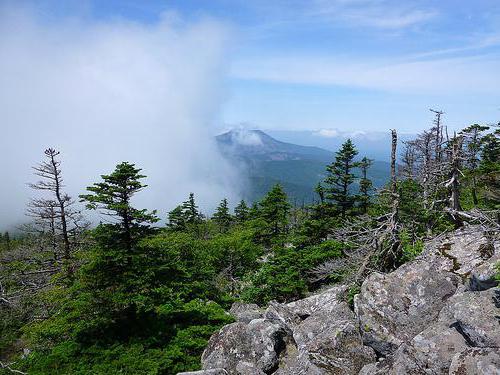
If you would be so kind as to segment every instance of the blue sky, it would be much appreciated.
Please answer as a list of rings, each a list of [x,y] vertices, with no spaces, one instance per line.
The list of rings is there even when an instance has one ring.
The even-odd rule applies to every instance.
[[[74,15],[95,22],[123,19],[142,24],[156,24],[166,14],[188,23],[207,18],[223,25],[227,29],[225,97],[217,122],[220,128],[243,125],[268,129],[295,129],[386,130],[394,127],[409,133],[423,129],[431,122],[430,107],[446,111],[445,119],[451,128],[458,128],[473,122],[490,123],[500,121],[500,1],[496,0],[330,0],[291,1],[231,0],[189,0],[161,1],[157,0],[55,1],[38,1],[41,16],[52,22]]]

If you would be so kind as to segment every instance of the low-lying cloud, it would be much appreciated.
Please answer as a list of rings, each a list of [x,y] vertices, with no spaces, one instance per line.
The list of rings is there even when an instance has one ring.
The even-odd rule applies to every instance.
[[[166,15],[155,24],[142,24],[121,20],[93,22],[74,16],[51,24],[35,15],[33,11],[0,5],[0,138],[2,181],[0,185],[0,229],[24,221],[24,207],[30,194],[26,183],[35,180],[30,167],[42,159],[44,148],[55,147],[61,151],[62,166],[68,191],[76,197],[87,186],[99,179],[99,175],[110,172],[119,161],[130,161],[142,168],[149,186],[138,198],[138,204],[151,208],[158,208],[162,216],[193,191],[204,210],[208,210],[224,197],[236,200],[238,179],[234,170],[219,156],[210,127],[218,121],[218,113],[225,96],[224,90],[227,31],[222,25],[210,20],[201,20],[194,24],[184,24],[171,15]]]

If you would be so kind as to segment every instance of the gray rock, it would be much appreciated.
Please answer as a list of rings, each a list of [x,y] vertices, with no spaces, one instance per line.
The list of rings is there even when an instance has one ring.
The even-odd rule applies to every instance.
[[[453,261],[453,272],[462,276],[468,276],[472,271],[494,255],[500,251],[500,243],[497,235],[483,231],[479,226],[469,226],[447,234],[428,243],[422,257],[434,256],[438,255],[446,257]]]
[[[373,273],[363,282],[360,294],[355,297],[355,310],[358,317],[364,343],[372,348],[381,355],[387,355],[393,352],[404,342],[408,342],[436,319],[446,300],[454,294],[460,281],[460,277],[444,270],[442,265],[448,261],[440,256],[430,261],[420,259],[404,265],[392,273],[385,275],[378,273]]]
[[[240,375],[265,375],[265,373],[253,364],[249,362],[246,362],[242,361],[237,364],[236,368],[236,372]]]
[[[500,254],[496,252],[496,254],[482,264],[473,269],[470,275],[469,284],[469,290],[474,291],[483,291],[498,286],[498,282],[495,277],[497,272],[495,268],[496,264],[500,263]]]
[[[298,349],[298,354],[295,369],[300,369],[300,364],[304,373],[307,368],[310,373],[322,371],[326,373],[339,374],[357,374],[364,365],[376,360],[375,352],[370,348],[364,346],[353,314],[346,303],[339,303],[335,310],[316,313],[307,318],[294,330],[293,337]]]
[[[317,312],[329,312],[334,311],[341,302],[342,296],[347,290],[347,286],[342,285],[333,287],[322,292],[297,301],[291,302],[286,305],[293,313],[304,319],[305,318]]]
[[[185,372],[177,373],[177,375],[228,375],[228,373],[226,370],[219,368],[220,369],[200,370],[201,371]]]
[[[238,321],[249,323],[252,320],[262,318],[263,314],[261,310],[258,305],[254,304],[249,304],[238,302],[234,302],[228,312]]]
[[[457,354],[453,357],[449,371],[449,375],[500,375],[500,350],[497,348],[469,348]]]
[[[239,362],[248,362],[264,372],[269,373],[277,367],[279,354],[284,346],[283,337],[285,334],[283,330],[279,325],[260,319],[256,319],[247,324],[240,322],[233,323],[224,327],[218,332],[211,337],[205,350],[202,356],[202,364],[204,369],[224,368],[230,374],[237,374],[237,366]]]
[[[268,321],[275,323],[279,325],[285,330],[287,334],[291,336],[293,333],[293,331],[300,323],[302,321],[299,316],[292,311],[288,306],[272,301],[269,306],[266,310],[264,314],[264,318]]]
[[[449,300],[441,314],[440,319],[447,319],[450,323],[450,327],[456,329],[464,338],[470,346],[477,347],[493,347],[500,348],[500,290],[496,288],[480,292],[468,292],[458,293],[451,298]]]

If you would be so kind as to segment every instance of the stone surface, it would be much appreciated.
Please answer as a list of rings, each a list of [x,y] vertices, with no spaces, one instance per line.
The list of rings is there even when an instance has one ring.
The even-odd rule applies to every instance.
[[[225,370],[220,368],[218,369],[202,370],[198,371],[188,372],[183,372],[176,374],[179,375],[228,375],[228,372]]]
[[[224,327],[210,338],[209,342],[202,356],[203,369],[225,368],[229,374],[237,374],[236,368],[239,362],[248,362],[264,372],[269,373],[277,367],[279,354],[284,346],[283,340],[284,332],[279,325],[260,319],[256,319],[247,324],[240,322],[233,323]]]
[[[288,303],[286,306],[294,313],[300,317],[305,318],[317,312],[321,311],[330,312],[336,309],[341,301],[341,297],[347,290],[347,286],[336,286],[314,295],[294,302]]]
[[[500,350],[497,348],[469,348],[459,353],[458,353],[453,357],[449,371],[449,375],[500,375]]]
[[[430,242],[426,247],[423,256],[428,257],[434,255],[440,255],[449,258],[454,263],[453,272],[462,276],[468,276],[472,271],[494,255],[500,251],[500,243],[498,237],[491,233],[485,232],[478,226],[469,226],[453,232],[451,232]]]
[[[365,345],[370,346],[382,355],[387,355],[393,352],[404,342],[409,341],[436,319],[446,300],[454,294],[460,281],[458,276],[442,269],[442,263],[447,261],[441,258],[437,258],[431,262],[420,259],[406,264],[390,274],[373,273],[363,282],[360,294],[355,297],[355,310],[358,317]]]
[[[229,311],[230,314],[238,321],[249,323],[252,320],[262,318],[263,314],[261,310],[258,305],[254,304],[240,303],[242,302],[236,302],[232,304],[232,305]]]

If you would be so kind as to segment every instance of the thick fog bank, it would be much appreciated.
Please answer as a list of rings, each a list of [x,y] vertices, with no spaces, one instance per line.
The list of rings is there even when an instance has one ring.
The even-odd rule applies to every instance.
[[[39,16],[42,12],[0,5],[0,139],[2,180],[0,184],[0,230],[25,220],[24,207],[31,193],[26,184],[35,180],[30,167],[42,159],[44,149],[50,146],[60,150],[65,181],[71,195],[77,195],[102,174],[110,172],[119,161],[135,162],[148,177],[146,182],[149,186],[137,199],[137,205],[159,209],[162,215],[194,191],[203,210],[210,210],[222,197],[236,200],[239,180],[234,170],[226,164],[217,151],[211,127],[216,121],[224,95],[226,28],[208,19],[192,24],[184,24],[171,15],[166,15],[157,23],[147,25],[118,20],[90,24],[83,18],[73,17],[51,23]]]

